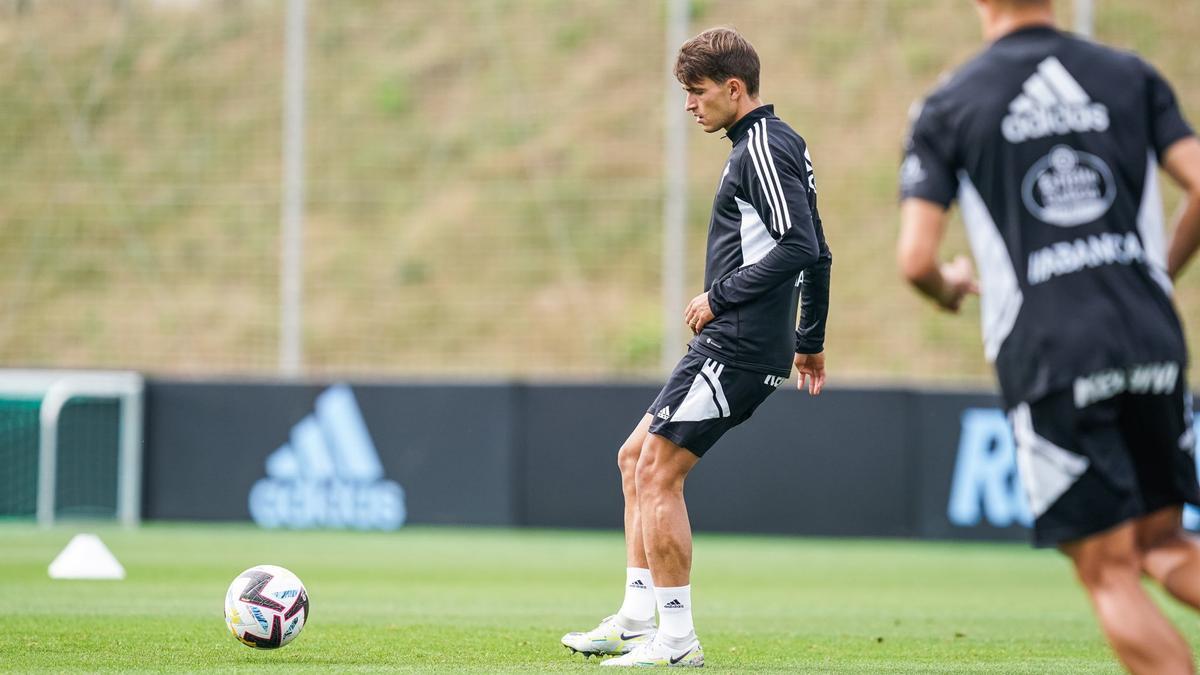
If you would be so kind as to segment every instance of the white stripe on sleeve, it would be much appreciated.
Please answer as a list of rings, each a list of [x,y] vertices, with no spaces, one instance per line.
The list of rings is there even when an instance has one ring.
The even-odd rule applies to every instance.
[[[770,172],[770,178],[776,188],[782,214],[783,225],[780,230],[781,235],[791,228],[790,213],[788,209],[786,199],[772,155],[770,151],[769,140],[765,118],[762,122],[762,137],[761,137],[763,153]]]
[[[757,127],[751,127],[748,131],[747,151],[750,156],[762,190],[768,206],[771,210],[771,229],[781,234],[783,233],[773,226],[779,221],[778,208],[775,202],[773,193],[766,180],[765,167],[762,166],[756,143]]]

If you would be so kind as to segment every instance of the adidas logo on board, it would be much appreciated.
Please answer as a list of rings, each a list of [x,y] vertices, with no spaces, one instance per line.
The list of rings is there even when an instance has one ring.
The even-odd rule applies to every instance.
[[[401,526],[406,518],[404,489],[394,481],[386,479],[379,454],[351,389],[345,385],[335,385],[316,397],[314,412],[301,419],[290,431],[289,440],[266,458],[266,477],[256,482],[248,495],[251,518],[262,527],[311,528],[315,527],[392,530]]]

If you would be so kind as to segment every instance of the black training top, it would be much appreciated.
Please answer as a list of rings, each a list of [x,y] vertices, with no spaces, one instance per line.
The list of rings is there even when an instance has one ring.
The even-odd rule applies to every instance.
[[[1083,382],[1084,378],[1139,364],[1170,363],[1186,368],[1186,344],[1171,299],[1172,285],[1167,274],[1161,200],[1157,184],[1157,162],[1173,143],[1191,134],[1167,82],[1144,60],[1046,27],[1033,27],[1004,36],[956,72],[917,108],[901,171],[901,194],[948,206],[957,198],[980,275],[984,350],[995,365],[1003,394],[1010,407]]]
[[[691,348],[712,358],[748,370],[786,376],[790,373],[794,353],[812,354],[822,352],[827,314],[831,255],[826,244],[818,211],[813,165],[804,140],[773,113],[773,106],[765,105],[751,111],[729,128],[727,135],[733,146],[714,199],[708,234],[705,281],[714,318],[690,343]],[[800,327],[796,326],[798,293],[803,295]]]

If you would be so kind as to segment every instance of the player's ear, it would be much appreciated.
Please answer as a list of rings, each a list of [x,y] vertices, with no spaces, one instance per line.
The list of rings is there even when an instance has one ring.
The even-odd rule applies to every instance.
[[[726,84],[729,90],[730,100],[734,102],[738,101],[744,93],[745,87],[743,82],[737,78],[730,78]]]

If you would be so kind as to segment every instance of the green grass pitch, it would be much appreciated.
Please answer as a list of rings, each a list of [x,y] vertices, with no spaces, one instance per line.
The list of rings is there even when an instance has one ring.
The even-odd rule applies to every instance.
[[[153,524],[131,532],[101,525],[40,531],[28,524],[0,524],[0,671],[28,671],[517,672],[594,672],[599,662],[571,655],[557,641],[565,631],[589,628],[618,605],[625,572],[620,533],[411,527],[396,533],[274,532],[243,526]],[[1118,670],[1064,561],[1056,554],[1016,545],[702,535],[696,539],[693,583],[697,625],[710,671],[830,673],[1104,673]],[[301,636],[283,650],[259,652],[241,645],[228,634],[221,614],[226,585],[244,568],[261,563],[281,564],[298,574],[309,590],[313,615]],[[51,581],[46,565],[77,531],[97,531],[126,567],[125,581]],[[1196,618],[1168,600],[1165,606],[1195,646],[1200,645]]]

